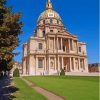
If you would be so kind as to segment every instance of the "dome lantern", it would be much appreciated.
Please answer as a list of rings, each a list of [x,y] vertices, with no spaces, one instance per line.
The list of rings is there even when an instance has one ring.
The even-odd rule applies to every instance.
[[[48,0],[47,4],[46,5],[46,9],[52,9],[52,5],[51,0]]]

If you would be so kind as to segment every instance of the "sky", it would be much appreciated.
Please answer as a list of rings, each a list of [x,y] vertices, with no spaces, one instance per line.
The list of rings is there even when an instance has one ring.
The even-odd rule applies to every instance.
[[[61,17],[65,27],[69,30],[68,31],[74,35],[78,36],[79,41],[86,42],[87,46],[88,62],[89,63],[94,63],[99,62],[99,0],[51,0],[53,5],[54,10],[56,11],[60,14],[60,18]],[[22,18],[20,19],[24,24],[23,29],[22,27],[23,35],[22,33],[19,37],[20,41],[21,41],[19,45],[14,51],[15,52],[20,52],[20,54],[14,58],[16,61],[20,62],[22,61],[22,57],[23,53],[22,48],[23,44],[28,41],[29,37],[34,35],[34,31],[36,27],[37,21],[40,14],[45,10],[46,2],[48,0],[7,0],[7,6],[11,7],[13,8],[13,12],[22,12]]]

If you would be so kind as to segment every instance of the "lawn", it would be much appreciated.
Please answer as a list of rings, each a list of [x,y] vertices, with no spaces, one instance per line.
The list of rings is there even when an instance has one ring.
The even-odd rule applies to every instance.
[[[41,77],[43,76],[39,77],[41,76],[34,77],[30,76],[32,77],[23,77],[25,78],[29,80],[30,80],[37,85],[46,89],[53,92],[54,93],[63,97],[67,99],[65,100],[99,100],[99,77],[86,77],[66,76],[62,77],[54,76],[45,76]]]
[[[38,93],[30,87],[22,80],[19,78],[15,78],[14,81],[13,81],[16,87],[17,89],[18,87],[18,91],[17,92],[13,94],[16,98],[12,99],[15,100],[47,100],[45,97]]]

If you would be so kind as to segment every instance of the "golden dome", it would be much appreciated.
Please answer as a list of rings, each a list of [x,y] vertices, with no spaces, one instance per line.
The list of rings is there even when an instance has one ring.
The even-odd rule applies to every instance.
[[[60,16],[59,15],[56,11],[53,10],[51,1],[49,0],[48,1],[46,5],[46,10],[43,12],[41,14],[38,19],[38,20],[50,18],[54,18],[60,20],[61,20]]]
[[[61,19],[58,13],[51,9],[47,9],[49,10],[45,10],[42,14],[41,12],[41,15],[40,15],[38,20],[50,18],[53,18],[61,20]]]

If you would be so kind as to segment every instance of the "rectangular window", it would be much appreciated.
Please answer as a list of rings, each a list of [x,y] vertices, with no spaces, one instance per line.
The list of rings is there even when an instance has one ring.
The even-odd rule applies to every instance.
[[[57,20],[57,24],[59,24],[59,20]]]
[[[81,47],[79,47],[79,52],[81,52]]]
[[[53,20],[51,18],[50,21],[51,25],[53,22]]]
[[[45,31],[43,31],[43,37],[45,37]]]
[[[53,32],[53,30],[50,30],[50,32]]]
[[[42,43],[39,43],[39,49],[41,50],[43,48]]]
[[[38,68],[43,68],[43,60],[42,59],[38,59]]]
[[[70,49],[73,50],[73,46],[71,38],[70,41]]]

